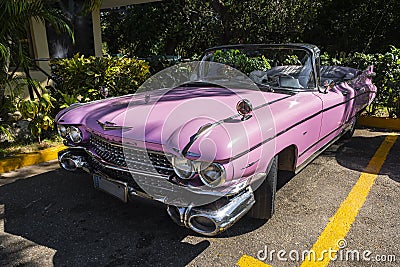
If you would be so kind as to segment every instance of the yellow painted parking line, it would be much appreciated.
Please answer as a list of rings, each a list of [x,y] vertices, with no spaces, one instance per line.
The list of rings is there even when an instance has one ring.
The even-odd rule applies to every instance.
[[[243,267],[272,267],[272,266],[267,264],[252,257],[247,255],[243,255],[239,260],[238,263],[237,261],[238,266]]]
[[[380,146],[364,171],[360,176],[358,180],[346,198],[341,204],[339,208],[333,217],[331,217],[329,222],[313,246],[311,251],[315,252],[316,257],[307,257],[301,265],[301,267],[316,266],[326,266],[330,263],[330,258],[326,253],[329,249],[334,250],[338,250],[339,248],[338,240],[343,240],[349,231],[351,226],[363,205],[383,165],[390,150],[396,141],[397,139],[397,135],[388,135]]]
[[[315,257],[306,257],[305,261],[301,264],[301,267],[316,266],[326,266],[330,263],[330,258],[325,251],[334,250],[338,250],[340,245],[338,241],[343,241],[351,227],[351,226],[363,205],[383,165],[390,150],[395,143],[398,137],[397,135],[389,135],[384,140],[374,155],[345,200],[341,204],[335,215],[331,218],[329,222],[310,251],[315,252]],[[263,267],[272,266],[247,255],[243,255],[237,263],[241,267]]]

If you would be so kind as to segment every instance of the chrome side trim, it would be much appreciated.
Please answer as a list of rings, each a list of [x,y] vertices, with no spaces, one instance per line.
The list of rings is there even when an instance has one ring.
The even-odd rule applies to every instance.
[[[236,114],[229,117],[215,122],[211,124],[206,124],[202,126],[198,129],[197,133],[191,136],[189,141],[185,146],[182,151],[182,155],[186,157],[186,156],[194,142],[201,136],[206,133],[213,128],[226,122],[235,118],[242,116],[243,115],[237,114]],[[254,111],[267,106],[285,99],[290,97],[293,95],[291,95],[283,97],[274,100],[260,105],[252,109]]]
[[[314,153],[309,157],[301,164],[295,169],[295,174],[297,174],[302,170],[316,158],[321,154],[334,143],[342,137],[347,131],[343,131],[342,133],[337,136]],[[335,132],[333,132],[329,134],[333,134]]]
[[[297,157],[300,157],[304,155],[304,154],[316,145],[327,138],[335,132],[340,130],[340,128],[344,127],[344,129],[342,129],[342,131],[339,135],[340,137],[344,135],[351,127],[351,122],[356,116],[351,117],[346,123],[342,124],[341,125],[330,132],[308,147]]]
[[[326,111],[334,108],[341,105],[345,104],[350,101],[355,99],[360,96],[366,94],[375,93],[377,92],[368,91],[361,94],[359,94],[353,97],[348,99],[345,101],[321,110],[309,116],[281,131],[259,143],[248,149],[230,158],[221,160],[218,162],[223,162],[223,163],[232,161],[239,158],[243,156],[264,144],[281,135],[287,132],[293,128],[305,122]],[[344,124],[343,124],[339,127],[343,127]]]

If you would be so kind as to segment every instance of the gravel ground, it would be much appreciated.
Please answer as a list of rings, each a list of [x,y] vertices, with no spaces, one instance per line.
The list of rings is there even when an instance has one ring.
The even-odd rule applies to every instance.
[[[277,211],[270,221],[254,220],[246,217],[220,236],[212,238],[203,237],[176,225],[169,218],[162,203],[139,199],[125,204],[104,193],[94,189],[91,178],[86,174],[71,174],[60,169],[55,161],[25,168],[0,176],[0,266],[162,266],[234,266],[243,254],[257,258],[258,251],[266,249],[271,250],[303,250],[310,249],[340,204],[344,200],[384,138],[389,133],[363,129],[357,131],[351,141],[336,143],[299,174],[284,185],[277,193]],[[400,139],[392,149],[366,201],[346,238],[349,249],[368,250],[380,255],[393,254],[397,256],[397,263],[379,263],[383,266],[400,266],[400,225],[398,200],[400,196]],[[331,262],[329,266],[380,266],[375,262],[337,262]],[[266,262],[274,266],[299,266],[297,262],[283,262],[275,260]]]

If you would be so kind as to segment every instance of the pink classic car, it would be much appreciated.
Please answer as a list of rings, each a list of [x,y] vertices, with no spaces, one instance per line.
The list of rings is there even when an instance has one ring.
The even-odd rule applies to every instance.
[[[173,86],[153,88],[132,95],[110,98],[83,104],[77,103],[62,111],[56,117],[58,132],[69,148],[59,153],[59,164],[67,171],[83,170],[91,174],[95,188],[102,190],[126,202],[139,196],[161,201],[166,204],[168,213],[175,222],[200,234],[212,236],[224,231],[246,214],[257,219],[269,219],[274,214],[276,187],[282,173],[295,175],[339,138],[350,138],[354,131],[357,117],[374,98],[377,88],[372,84],[373,66],[364,71],[348,67],[320,66],[320,51],[315,45],[301,44],[271,44],[267,45],[239,45],[215,47],[207,50],[198,66],[202,70],[191,74],[189,80]],[[240,75],[234,84],[230,82]]]

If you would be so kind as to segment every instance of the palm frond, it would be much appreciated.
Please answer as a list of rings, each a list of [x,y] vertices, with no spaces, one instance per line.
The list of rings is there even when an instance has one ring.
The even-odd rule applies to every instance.
[[[85,0],[82,11],[84,13],[89,13],[94,10],[98,8],[100,8],[101,4],[102,4],[103,0]]]
[[[5,63],[6,62],[8,57],[9,57],[9,50],[7,46],[2,43],[0,43],[0,60],[1,64]]]
[[[74,42],[74,36],[72,28],[66,16],[56,7],[57,0],[0,0],[0,83],[0,87],[7,83],[7,79],[11,79],[15,78],[9,76],[7,67],[10,59],[17,62],[10,62],[26,68],[31,65],[32,61],[27,53],[23,48],[21,41],[26,38],[29,27],[29,22],[32,18],[37,21],[50,23],[57,33],[67,33],[72,39]],[[0,88],[2,90],[5,88]]]

